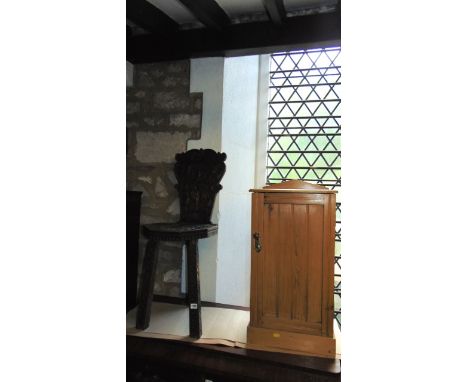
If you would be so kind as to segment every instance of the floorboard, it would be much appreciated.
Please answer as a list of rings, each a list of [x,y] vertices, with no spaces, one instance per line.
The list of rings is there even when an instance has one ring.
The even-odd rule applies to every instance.
[[[341,375],[340,360],[315,357],[258,351],[214,345],[207,345],[197,344],[180,341],[138,337],[127,335],[127,381],[134,382],[146,381],[177,382],[192,381],[233,382],[238,381],[267,382],[325,382],[340,381]]]

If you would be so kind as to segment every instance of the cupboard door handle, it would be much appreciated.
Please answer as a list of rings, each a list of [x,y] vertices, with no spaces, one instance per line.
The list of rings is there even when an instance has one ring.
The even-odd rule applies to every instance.
[[[260,252],[262,250],[262,246],[260,240],[260,234],[257,232],[256,231],[253,235],[253,237],[255,241],[255,248],[256,252]]]

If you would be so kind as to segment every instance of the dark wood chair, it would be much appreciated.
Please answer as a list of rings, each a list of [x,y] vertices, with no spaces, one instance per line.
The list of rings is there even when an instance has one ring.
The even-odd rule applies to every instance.
[[[211,215],[216,195],[222,188],[220,182],[226,171],[226,154],[216,152],[210,149],[196,149],[176,155],[175,174],[178,183],[176,187],[180,200],[180,219],[178,223],[158,223],[142,226],[142,232],[148,240],[145,252],[139,288],[139,304],[137,312],[136,328],[144,330],[149,326],[158,255],[158,241],[179,241],[185,243],[187,250],[187,304],[189,308],[190,337],[200,338],[202,333],[201,316],[199,268],[198,240],[217,234],[217,225],[211,223]]]

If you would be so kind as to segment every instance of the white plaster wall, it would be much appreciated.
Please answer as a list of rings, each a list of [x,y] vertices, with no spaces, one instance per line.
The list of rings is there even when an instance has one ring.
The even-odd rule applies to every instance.
[[[223,100],[223,82],[224,58],[200,58],[202,59],[191,59],[190,92],[203,92],[202,128],[200,140],[189,140],[187,146],[187,150],[199,148],[210,148],[216,151],[221,151],[221,147]],[[217,249],[220,236],[216,235],[215,236],[205,239],[199,241],[199,256],[201,300],[216,302]],[[219,197],[217,197],[213,210],[212,223],[218,223],[219,217]],[[185,277],[186,261],[184,257],[182,270]],[[182,291],[185,291],[185,278],[184,276],[182,286]]]
[[[223,189],[219,197],[219,209],[220,215],[218,235],[218,260],[216,276],[216,302],[235,305],[250,306],[250,239],[251,197],[248,190],[254,187],[255,179],[256,138],[259,56],[225,58],[224,69],[224,79],[221,148],[223,152],[227,152],[227,172],[223,179]]]
[[[214,208],[212,220],[219,225],[217,236],[199,241],[201,294],[202,300],[241,306],[250,306],[250,239],[251,197],[248,190],[255,186],[255,175],[257,124],[258,115],[257,102],[259,95],[259,56],[230,58],[204,58],[191,60],[191,92],[203,92],[203,106],[201,140],[188,141],[187,150],[198,148],[210,148],[227,154],[227,170],[222,182],[223,188],[217,198]],[[182,269],[185,273],[185,259]]]
[[[270,76],[269,71],[270,59],[270,55],[260,55],[259,60],[258,95],[257,114],[257,132],[256,157],[255,180],[255,188],[262,188],[266,182],[267,147],[268,123],[269,99],[269,86]]]
[[[202,126],[201,139],[189,141],[186,149],[203,148],[210,148],[217,151],[221,150],[221,132],[222,118],[223,94],[224,58],[218,57],[214,58],[191,59],[190,92],[203,92]]]

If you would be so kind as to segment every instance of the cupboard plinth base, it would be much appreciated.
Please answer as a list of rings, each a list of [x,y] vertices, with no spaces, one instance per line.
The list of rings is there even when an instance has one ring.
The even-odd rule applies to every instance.
[[[306,355],[317,356],[329,358],[336,358],[336,339],[332,338],[301,333],[278,330],[256,327],[249,325],[247,329],[247,348],[249,349],[288,353]]]

